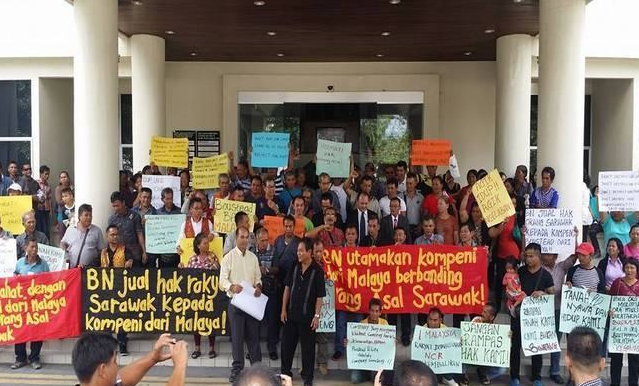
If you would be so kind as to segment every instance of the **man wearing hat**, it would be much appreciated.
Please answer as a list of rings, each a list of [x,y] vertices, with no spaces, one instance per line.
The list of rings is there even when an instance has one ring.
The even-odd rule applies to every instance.
[[[17,196],[22,195],[22,187],[17,183],[13,183],[8,187],[7,191],[7,195],[10,196]]]

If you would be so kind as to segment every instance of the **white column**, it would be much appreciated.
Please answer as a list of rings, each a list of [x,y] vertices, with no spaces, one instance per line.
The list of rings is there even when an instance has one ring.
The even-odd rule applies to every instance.
[[[529,166],[530,126],[530,113],[531,83],[532,37],[525,34],[505,35],[497,39],[496,50],[497,79],[496,98],[495,164],[496,168],[510,176],[514,175],[516,167],[521,164]]]
[[[110,193],[118,188],[119,151],[118,92],[118,46],[117,1],[74,0],[75,39],[74,68],[74,175],[76,208],[85,203],[90,203],[93,207],[93,223],[104,229],[110,212]]]
[[[165,39],[156,36],[140,34],[132,36],[130,40],[131,48],[132,115],[133,165],[135,171],[141,171],[144,166],[149,164],[150,160],[149,154],[152,135],[164,136],[166,131],[165,110]]]
[[[573,209],[577,226],[581,224],[581,186],[583,174],[583,160],[585,69],[584,34],[586,0],[541,0],[540,5],[539,97],[537,178],[541,181],[541,171],[544,166],[552,166],[556,172],[554,186],[560,194],[559,206]]]

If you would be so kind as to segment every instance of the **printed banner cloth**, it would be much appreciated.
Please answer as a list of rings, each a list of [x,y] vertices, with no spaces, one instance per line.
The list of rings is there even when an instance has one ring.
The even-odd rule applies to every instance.
[[[488,296],[487,273],[487,252],[485,248],[436,245],[399,245],[401,246],[346,248],[326,248],[323,257],[326,275],[335,282],[335,302],[337,310],[365,313],[371,298],[378,298],[382,300],[384,311],[388,313],[420,313],[432,307],[439,307],[444,313],[480,314]]]
[[[0,345],[16,344],[32,341],[44,341],[52,339],[59,339],[78,336],[80,332],[80,312],[81,286],[80,269],[72,269],[59,272],[53,272],[0,279]]]
[[[168,332],[182,334],[198,333],[202,335],[226,335],[228,330],[226,325],[228,298],[225,292],[219,290],[219,271],[196,269],[107,269],[90,268],[83,270],[82,318],[85,331],[102,331],[144,333],[161,333]]]

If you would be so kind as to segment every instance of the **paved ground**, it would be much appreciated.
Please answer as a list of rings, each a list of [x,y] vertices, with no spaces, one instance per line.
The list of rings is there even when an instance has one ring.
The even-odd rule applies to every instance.
[[[70,365],[48,365],[37,371],[27,367],[17,370],[11,370],[7,364],[0,364],[0,386],[28,385],[33,386],[69,386],[77,384],[77,380]],[[214,368],[190,367],[187,372],[187,386],[229,386],[228,380],[229,370],[225,368]],[[345,386],[350,385],[349,372],[342,370],[334,370],[326,377],[316,374],[315,386]],[[170,367],[154,367],[144,379],[140,386],[161,386],[165,384],[172,370]],[[496,386],[508,386],[508,377],[501,377],[492,384]],[[480,385],[476,378],[471,377],[470,382],[471,386],[476,386]],[[544,386],[558,386],[549,380],[544,379]],[[301,379],[297,376],[293,382],[295,386],[302,385]],[[525,378],[521,380],[523,385],[531,385],[530,381]],[[362,386],[369,386],[373,383],[363,383]],[[628,379],[623,379],[621,384],[626,384]]]

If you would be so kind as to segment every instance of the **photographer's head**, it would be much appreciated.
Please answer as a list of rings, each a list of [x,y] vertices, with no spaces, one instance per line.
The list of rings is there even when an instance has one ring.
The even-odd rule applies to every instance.
[[[232,386],[282,386],[282,381],[280,376],[269,369],[258,365],[254,365],[241,371]]]
[[[567,337],[567,348],[565,356],[565,363],[570,372],[575,384],[581,384],[587,381],[598,378],[600,373],[605,367],[605,359],[601,357],[602,347],[602,341],[597,332],[591,328],[587,327],[575,327]]]
[[[437,386],[438,384],[436,376],[430,368],[422,362],[414,360],[407,360],[398,365],[395,370],[393,386]]]
[[[91,332],[83,334],[76,343],[72,353],[72,364],[76,375],[81,385],[101,385],[110,386],[115,385],[119,368],[117,361],[117,356],[118,342],[111,334]]]

